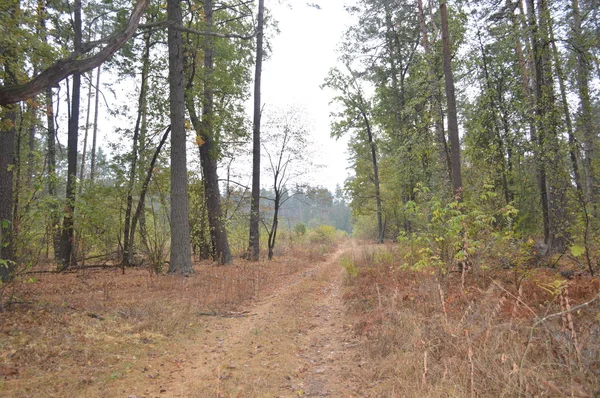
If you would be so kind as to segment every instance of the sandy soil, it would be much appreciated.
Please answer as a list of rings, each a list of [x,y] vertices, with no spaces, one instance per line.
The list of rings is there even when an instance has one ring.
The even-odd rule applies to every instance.
[[[344,248],[334,253],[329,255],[327,261],[307,266],[306,270],[293,277],[271,295],[250,305],[241,312],[218,314],[207,313],[202,315],[206,322],[205,328],[193,342],[181,342],[188,347],[179,360],[162,363],[150,363],[144,370],[144,376],[128,388],[128,397],[299,397],[349,397],[353,395],[352,383],[343,377],[355,361],[356,354],[352,348],[358,343],[352,340],[351,327],[344,315],[341,293],[344,269],[336,262]]]

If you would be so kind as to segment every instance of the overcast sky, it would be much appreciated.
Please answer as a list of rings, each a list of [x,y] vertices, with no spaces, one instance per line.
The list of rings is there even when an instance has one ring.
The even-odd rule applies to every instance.
[[[349,173],[345,139],[337,141],[330,137],[330,122],[329,115],[331,108],[329,104],[333,94],[330,90],[320,88],[330,68],[336,65],[337,61],[336,49],[343,33],[351,21],[344,8],[349,0],[308,1],[320,4],[320,9],[308,6],[306,1],[298,0],[288,0],[284,5],[275,0],[267,0],[266,5],[279,23],[280,34],[271,38],[272,50],[270,58],[264,64],[262,79],[262,100],[266,111],[271,104],[280,108],[288,105],[296,106],[304,109],[309,118],[309,125],[313,126],[311,139],[314,143],[315,162],[324,165],[317,173],[310,185],[321,185],[333,191],[338,183],[341,187]]]

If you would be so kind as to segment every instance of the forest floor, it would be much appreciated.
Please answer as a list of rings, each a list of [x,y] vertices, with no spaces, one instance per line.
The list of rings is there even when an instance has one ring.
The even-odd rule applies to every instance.
[[[44,276],[17,289],[21,302],[16,309],[1,314],[0,395],[12,397],[78,396],[119,397],[245,397],[352,396],[352,383],[343,378],[346,368],[356,365],[353,348],[356,344],[343,308],[342,285],[344,271],[337,258],[350,247],[345,246],[314,261],[262,263],[258,272],[248,263],[232,272],[224,267],[207,266],[189,278],[163,277],[157,278],[134,270],[122,275],[115,271],[99,271],[82,275]],[[206,300],[212,291],[221,291],[221,296]],[[208,287],[205,279],[215,279]]]
[[[369,245],[347,240],[327,253],[323,245],[289,247],[275,261],[254,263],[238,260],[226,268],[207,263],[195,264],[195,274],[186,278],[165,275],[157,277],[144,268],[128,269],[123,276],[120,270],[85,270],[65,274],[43,273],[26,275],[0,292],[4,310],[0,315],[0,397],[215,397],[441,397],[556,396],[600,397],[600,280],[576,269],[570,272],[538,263],[509,268],[493,265],[494,257],[477,259],[480,265],[465,275],[450,273],[441,279],[434,268],[415,270],[400,265],[407,249],[394,245]]]

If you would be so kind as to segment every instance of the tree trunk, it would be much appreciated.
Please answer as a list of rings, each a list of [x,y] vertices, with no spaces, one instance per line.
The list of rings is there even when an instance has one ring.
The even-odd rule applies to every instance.
[[[373,180],[375,187],[376,204],[377,212],[378,232],[377,243],[379,244],[383,243],[384,237],[384,232],[382,212],[382,208],[379,175],[376,146],[372,132],[370,122],[364,111],[361,111],[363,119],[365,123],[366,129],[371,155],[371,160],[373,168]]]
[[[170,97],[171,143],[171,221],[171,248],[169,273],[173,274],[186,275],[193,273],[191,258],[191,244],[188,213],[188,187],[185,121],[184,62],[184,51],[181,33],[174,25],[178,26],[182,24],[182,14],[180,6],[180,0],[167,0],[167,12],[169,23],[168,31],[169,75]]]
[[[205,79],[202,106],[202,119],[199,124],[196,116],[197,132],[199,136],[198,143],[202,170],[203,168],[205,193],[209,220],[209,226],[215,247],[215,259],[220,264],[229,264],[232,260],[225,226],[222,218],[221,197],[218,183],[217,166],[217,160],[218,148],[214,137],[215,133],[213,124],[214,112],[214,97],[212,77],[214,69],[213,53],[214,49],[214,37],[206,37],[204,53],[204,75]],[[204,7],[206,22],[208,29],[212,29],[213,23],[213,0],[206,0]]]
[[[46,138],[47,146],[47,185],[48,193],[52,200],[50,214],[50,222],[49,235],[52,240],[54,261],[59,261],[60,257],[60,239],[61,235],[60,228],[60,208],[58,204],[56,165],[56,132],[54,119],[53,93],[51,88],[46,90],[47,129],[48,129]]]
[[[457,112],[453,74],[451,64],[451,57],[450,40],[446,0],[440,0],[441,27],[442,33],[443,61],[443,67],[445,79],[445,86],[447,106],[448,132],[450,146],[452,170],[452,188],[454,196],[458,201],[462,201],[463,195],[460,155],[460,141],[459,136]]]
[[[70,266],[74,266],[76,262],[74,247],[74,219],[76,192],[77,160],[78,135],[79,125],[81,77],[80,73],[73,74],[71,106],[71,113],[68,125],[68,171],[66,191],[66,201],[62,228],[60,258],[61,262],[60,270],[64,270]],[[82,42],[81,0],[75,0],[74,5],[74,49],[75,53],[81,52]]]
[[[159,155],[161,150],[165,143],[171,130],[170,125],[166,130],[158,146],[157,147],[149,165],[148,170],[140,191],[140,197],[134,214],[131,223],[130,242],[132,242],[135,235],[136,226],[139,220],[141,220],[143,215],[145,204],[145,199],[147,192],[152,176],[156,161]],[[140,229],[144,228],[140,221]]]
[[[551,54],[548,36],[550,19],[550,15],[545,0],[538,0],[539,25],[536,21],[534,1],[528,0],[528,12],[533,41],[533,51],[535,68],[537,133],[537,159],[540,176],[540,188],[544,226],[544,240],[549,252],[554,251],[562,251],[566,244],[568,222],[566,214],[567,208],[565,186],[563,179],[563,173],[558,135],[555,128],[558,124],[553,85],[553,76],[550,58]]]
[[[138,118],[134,130],[132,167],[130,177],[130,190],[128,196],[128,208],[129,206],[129,197],[133,205],[133,199],[132,194],[136,177],[136,170],[138,164],[140,168],[144,165],[144,156],[147,127],[147,104],[148,82],[150,64],[151,32],[149,31],[144,34],[144,41],[145,45],[142,60],[141,83],[138,111]],[[145,230],[144,204],[147,186],[141,188],[142,189],[136,211],[128,227],[128,215],[126,212],[125,225],[129,233],[123,236],[128,241],[124,246],[127,257],[125,264],[130,266],[134,250],[135,238],[135,234],[138,220],[142,225],[141,231]],[[160,143],[158,151],[162,145]],[[155,157],[152,162],[156,162]],[[142,239],[146,239],[143,234]]]
[[[252,187],[250,213],[249,236],[248,259],[252,261],[258,261],[260,252],[260,230],[259,226],[260,214],[260,169],[261,145],[260,138],[261,116],[261,76],[262,72],[264,24],[264,0],[259,0],[258,11],[258,25],[255,72],[254,91],[253,135],[253,164]]]
[[[14,271],[14,263],[15,257],[13,247],[12,231],[13,225],[13,174],[15,143],[15,135],[16,131],[15,127],[18,107],[15,105],[11,105],[0,109],[3,114],[2,123],[4,127],[0,133],[0,146],[2,153],[0,157],[0,261],[0,282],[6,282],[12,279]]]
[[[86,115],[86,119],[83,146],[81,159],[81,163],[79,177],[79,185],[78,190],[80,196],[83,189],[83,184],[85,176],[85,167],[87,151],[87,147],[90,123],[91,105],[92,87],[93,73],[93,69],[89,74],[89,82],[87,102]]]
[[[272,225],[268,235],[269,235],[268,244],[268,259],[272,260],[274,253],[274,246],[275,246],[278,227],[278,218],[281,201],[281,193],[278,188],[275,193],[274,208],[274,212],[272,221]]]
[[[422,40],[422,44],[426,58],[428,58],[431,64],[428,74],[428,84],[431,95],[434,100],[432,108],[439,111],[437,116],[434,116],[434,126],[437,140],[439,145],[438,154],[440,165],[445,168],[448,178],[448,185],[444,185],[447,190],[450,185],[451,187],[452,175],[451,158],[449,148],[447,142],[443,123],[444,115],[441,103],[441,91],[436,76],[435,63],[430,61],[431,55],[428,32],[426,26],[422,0],[418,0],[418,15]],[[445,179],[440,176],[442,181]]]
[[[597,189],[598,190],[595,172],[592,161],[597,158],[597,139],[592,121],[592,108],[589,91],[589,52],[582,33],[582,21],[578,0],[572,0],[573,24],[573,40],[576,54],[577,64],[577,86],[580,102],[580,117],[579,124],[583,132],[584,151],[585,155],[584,160],[584,167],[586,179],[585,182],[587,194],[587,200],[591,202],[595,202]]]

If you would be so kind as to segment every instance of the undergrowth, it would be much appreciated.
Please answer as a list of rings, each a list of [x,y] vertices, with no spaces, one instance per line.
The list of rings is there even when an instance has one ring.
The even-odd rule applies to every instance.
[[[561,396],[594,397],[600,394],[600,281],[586,275],[569,281],[552,269],[531,268],[507,269],[502,262],[489,256],[479,260],[487,264],[476,272],[440,274],[438,267],[432,265],[406,266],[406,253],[401,245],[389,246],[367,246],[358,248],[340,261],[347,271],[345,300],[349,313],[356,317],[355,333],[362,338],[361,358],[363,362],[350,375],[364,386],[362,393],[369,396],[398,397],[424,396],[431,397],[508,397],[525,396],[554,397]]]

